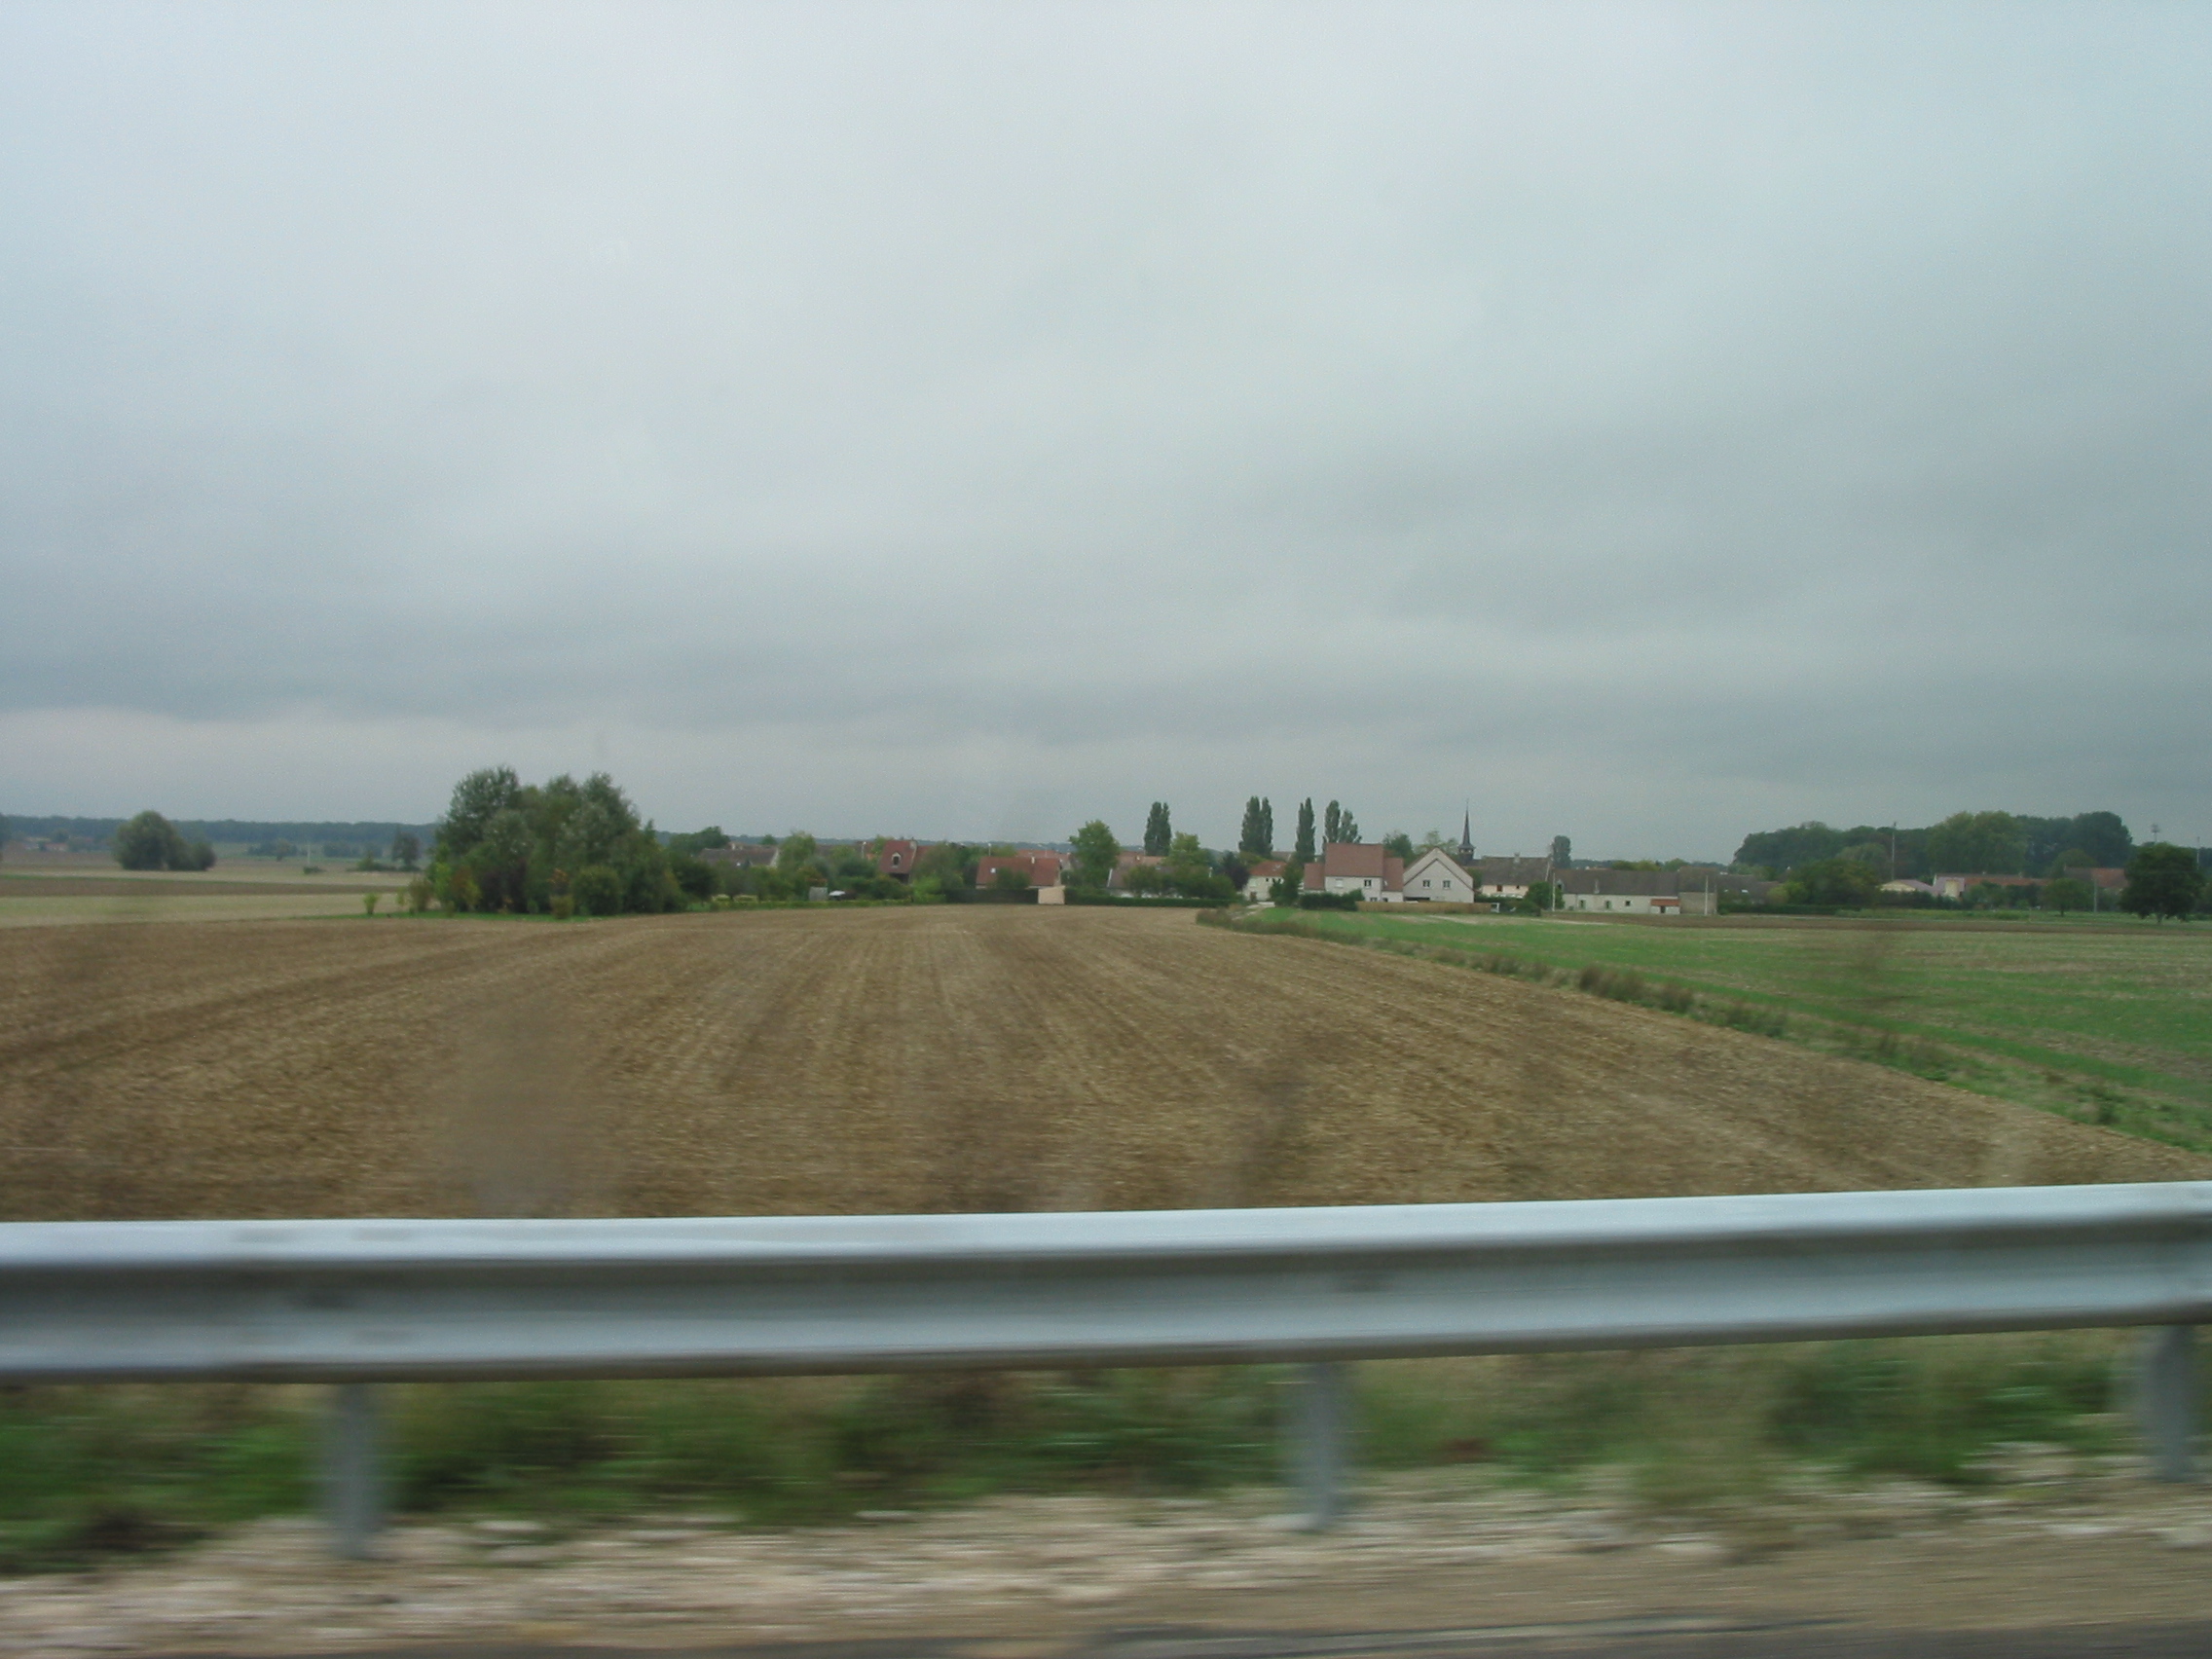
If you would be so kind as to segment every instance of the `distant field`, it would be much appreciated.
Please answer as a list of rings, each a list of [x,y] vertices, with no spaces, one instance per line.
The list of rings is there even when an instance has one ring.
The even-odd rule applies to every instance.
[[[1983,1093],[2199,1149],[2212,1149],[2212,929],[2123,921],[1842,921],[1756,918],[1623,924],[1509,917],[1385,916],[1308,913],[1301,919],[1340,938],[1495,952],[1571,972],[1596,964],[1814,1023],[1798,1033],[1814,1041],[1880,1032],[1919,1042],[1884,1056]]]
[[[241,864],[202,872],[126,871],[98,854],[14,856],[0,869],[0,928],[84,922],[151,921],[229,921],[342,914],[358,910],[362,893],[394,893],[408,878],[395,873],[330,870],[311,877],[298,865]]]

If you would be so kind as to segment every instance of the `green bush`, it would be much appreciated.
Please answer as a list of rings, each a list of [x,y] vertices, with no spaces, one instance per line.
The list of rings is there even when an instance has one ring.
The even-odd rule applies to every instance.
[[[606,865],[593,865],[578,870],[571,880],[570,895],[577,911],[585,916],[610,916],[620,913],[624,905],[624,885],[619,873]]]

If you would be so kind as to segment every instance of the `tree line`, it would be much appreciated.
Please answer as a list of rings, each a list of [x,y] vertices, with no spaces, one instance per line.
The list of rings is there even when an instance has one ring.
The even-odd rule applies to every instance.
[[[2126,866],[2136,843],[2120,816],[2109,811],[2086,812],[2071,817],[2040,817],[2000,811],[1961,812],[1931,826],[1914,828],[1861,826],[1841,830],[1817,821],[1747,835],[1734,856],[1737,867],[1780,880],[1808,865],[1845,858],[1883,871],[1883,878],[1930,879],[1936,873],[2063,876],[2067,868]]]

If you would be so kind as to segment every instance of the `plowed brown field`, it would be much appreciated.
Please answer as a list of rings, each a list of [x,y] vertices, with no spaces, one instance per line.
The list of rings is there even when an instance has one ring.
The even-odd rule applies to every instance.
[[[0,1217],[853,1212],[1412,1201],[2188,1178],[2212,1171],[2206,1161],[1884,1070],[1577,994],[1307,940],[1254,938],[1196,926],[1188,913],[980,906],[678,917],[582,926],[401,920],[51,928],[9,935],[0,968]]]

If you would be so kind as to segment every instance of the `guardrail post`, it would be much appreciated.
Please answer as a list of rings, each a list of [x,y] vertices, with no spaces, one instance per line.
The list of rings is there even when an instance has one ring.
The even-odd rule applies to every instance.
[[[346,1559],[365,1559],[373,1553],[382,1516],[378,1390],[371,1383],[348,1382],[333,1387],[324,1444],[324,1501],[334,1553]]]
[[[2195,1383],[2194,1330],[2189,1326],[2158,1327],[2148,1333],[2143,1349],[2139,1386],[2139,1407],[2155,1476],[2163,1481],[2184,1482],[2194,1480]]]
[[[1346,1367],[1339,1361],[1309,1363],[1302,1368],[1293,1416],[1293,1458],[1306,1506],[1302,1522],[1308,1530],[1324,1530],[1334,1527],[1342,1515],[1346,1407]]]

